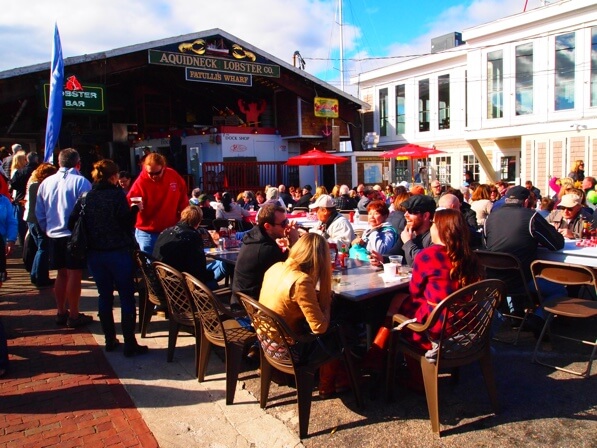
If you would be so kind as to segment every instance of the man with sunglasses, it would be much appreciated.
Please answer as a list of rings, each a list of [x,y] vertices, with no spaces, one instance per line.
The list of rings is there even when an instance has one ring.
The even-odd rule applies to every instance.
[[[127,195],[128,199],[139,197],[143,198],[137,214],[135,229],[135,237],[142,251],[151,254],[160,233],[164,230],[177,224],[181,213],[188,204],[187,187],[182,177],[173,169],[168,167],[164,156],[157,153],[150,153],[144,158],[141,173],[135,181]]]
[[[286,217],[286,208],[279,205],[267,204],[260,209],[257,225],[245,233],[235,267],[232,285],[232,293],[231,304],[233,308],[241,307],[235,292],[242,292],[256,299],[258,298],[265,273],[274,263],[287,260],[288,254],[286,248],[293,245],[299,238],[298,232],[294,225]]]
[[[547,221],[553,225],[565,238],[572,239],[581,238],[584,222],[588,222],[593,228],[593,216],[582,206],[581,199],[578,195],[572,193],[563,195],[561,201],[557,204],[557,209],[553,210],[547,218]]]

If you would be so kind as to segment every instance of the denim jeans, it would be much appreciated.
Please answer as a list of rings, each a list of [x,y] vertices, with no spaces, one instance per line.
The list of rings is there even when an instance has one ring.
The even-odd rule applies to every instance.
[[[92,275],[97,286],[99,298],[98,308],[100,313],[111,313],[113,308],[114,296],[114,290],[118,290],[121,306],[121,312],[123,315],[128,314],[134,314],[136,310],[135,295],[134,297],[135,288],[133,276],[134,274],[134,262],[130,251],[124,250],[104,251],[89,251],[87,258],[88,267]]]
[[[218,282],[225,278],[229,275],[229,269],[227,264],[221,261],[217,260],[206,264],[206,271],[212,271],[214,276],[214,280],[209,281],[205,283],[211,290],[215,290],[219,287]]]
[[[49,283],[49,254],[48,247],[49,241],[47,235],[40,229],[39,224],[28,222],[29,231],[36,245],[37,249],[33,262],[30,274],[31,281],[38,284]]]
[[[143,231],[135,228],[135,238],[139,246],[140,250],[149,254],[152,255],[154,247],[159,235],[159,232],[152,233]]]

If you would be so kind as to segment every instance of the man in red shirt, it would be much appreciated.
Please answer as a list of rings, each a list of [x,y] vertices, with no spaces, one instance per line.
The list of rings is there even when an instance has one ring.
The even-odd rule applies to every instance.
[[[147,253],[152,254],[155,243],[159,235],[163,230],[176,224],[180,219],[180,214],[188,204],[187,187],[182,177],[173,169],[168,167],[164,156],[157,153],[150,153],[144,158],[141,173],[135,181],[127,195],[127,199],[141,198],[135,226],[135,237],[141,250]]]

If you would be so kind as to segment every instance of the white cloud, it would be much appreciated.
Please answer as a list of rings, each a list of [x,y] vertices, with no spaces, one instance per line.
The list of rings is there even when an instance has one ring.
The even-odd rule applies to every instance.
[[[219,28],[291,64],[292,56],[297,49],[307,60],[306,70],[338,86],[339,70],[338,53],[340,38],[337,22],[337,0],[218,0],[210,1],[170,0],[20,0],[4,4],[0,18],[0,41],[3,47],[0,62],[0,71],[40,63],[49,62],[54,22],[58,23],[65,57],[78,56],[214,28]],[[414,32],[408,42],[391,42],[391,32],[378,27],[370,19],[375,11],[385,7],[376,2],[375,9],[360,12],[363,23],[344,24],[345,72],[350,75],[396,61],[381,60],[359,63],[349,59],[373,56],[391,56],[429,52],[430,38],[523,11],[524,0],[478,0],[456,7],[428,12],[428,23],[417,24]],[[365,50],[363,43],[374,39],[377,48]],[[405,10],[404,6],[398,7],[392,0],[385,4],[387,8]],[[540,0],[529,0],[529,9],[539,5]],[[406,10],[403,21],[408,19]]]

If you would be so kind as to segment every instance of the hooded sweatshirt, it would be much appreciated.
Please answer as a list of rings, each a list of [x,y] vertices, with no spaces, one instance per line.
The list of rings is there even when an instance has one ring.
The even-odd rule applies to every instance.
[[[135,181],[127,195],[129,202],[131,197],[142,197],[143,209],[137,215],[135,227],[140,230],[151,233],[158,233],[175,225],[179,221],[182,210],[188,205],[187,186],[182,177],[172,168],[165,167],[162,177],[153,181],[144,169]]]

